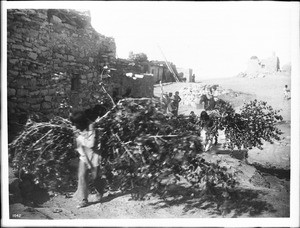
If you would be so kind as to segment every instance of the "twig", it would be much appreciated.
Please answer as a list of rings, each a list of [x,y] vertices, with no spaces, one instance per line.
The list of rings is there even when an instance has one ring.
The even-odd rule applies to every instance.
[[[50,129],[47,133],[33,144],[30,149],[34,147],[43,139],[49,134],[51,133],[53,129]]]
[[[121,140],[117,134],[113,134],[118,140],[122,145],[123,146],[125,150],[133,161],[137,163],[137,161],[128,149],[126,144],[123,142]]]
[[[159,144],[156,137],[154,139],[157,145],[159,145]]]
[[[46,150],[47,148],[51,146],[51,144],[48,144],[39,155],[39,156],[36,160],[36,161],[40,161],[39,160],[42,156]],[[36,163],[35,162],[35,164],[36,164]]]
[[[98,84],[100,85],[102,89],[110,99],[113,105],[115,106],[116,105],[113,99],[109,94],[103,85],[103,83]]]
[[[162,138],[173,137],[179,137],[179,135],[154,135],[156,136],[152,135],[150,135],[148,136],[147,137]]]
[[[108,116],[117,106],[116,104],[112,109],[109,110],[106,114],[101,117],[99,117],[95,120],[96,124],[98,122],[100,122]]]
[[[8,145],[13,146],[15,146],[19,141],[20,140],[27,137],[27,135],[31,135],[34,131],[36,131],[41,128],[47,127],[54,128],[59,128],[63,129],[64,128],[74,130],[68,125],[63,125],[65,126],[54,124],[49,123],[45,122],[41,122],[43,123],[35,123],[31,126],[29,127],[24,131],[14,140]],[[47,132],[40,140],[46,136],[49,132]],[[38,142],[34,143],[37,144]],[[52,130],[51,128],[50,132]],[[35,146],[34,144],[33,146]]]
[[[160,138],[155,138],[155,140],[159,139],[164,142],[167,143],[167,141],[159,137]],[[157,142],[156,141],[156,143],[157,143]]]

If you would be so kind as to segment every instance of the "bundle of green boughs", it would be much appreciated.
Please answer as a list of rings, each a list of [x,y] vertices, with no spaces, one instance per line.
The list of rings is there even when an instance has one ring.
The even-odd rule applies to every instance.
[[[157,99],[143,98],[139,99],[125,99],[121,101],[95,122],[96,138],[95,152],[102,154],[102,163],[111,184],[116,183],[118,187],[124,190],[130,190],[140,186],[144,187],[149,190],[157,187],[164,176],[169,173],[184,177],[197,189],[205,189],[217,186],[225,190],[236,185],[234,174],[230,173],[216,163],[210,163],[202,158],[202,147],[199,135],[199,124],[188,117],[181,115],[173,117],[164,114],[161,102]],[[75,179],[69,164],[71,159],[78,157],[74,147],[74,133],[71,125],[68,120],[57,117],[48,122],[36,122],[29,119],[23,131],[9,146],[9,151],[14,168],[20,173],[33,174],[35,182],[46,188],[56,190],[64,186],[68,186]],[[229,146],[233,149],[234,146],[241,147],[260,146],[261,140],[278,139],[279,130],[275,127],[276,119],[281,119],[278,113],[265,104],[254,101],[244,107],[240,114],[236,114],[230,105],[224,104],[219,108],[214,118],[217,128],[225,131]]]
[[[218,130],[225,130],[226,143],[223,145],[230,150],[239,149],[251,149],[255,147],[262,149],[264,141],[272,143],[275,140],[280,140],[279,136],[283,133],[275,126],[284,118],[279,114],[280,110],[275,110],[265,102],[255,100],[244,104],[239,113],[236,112],[228,102],[221,102],[215,106],[215,110],[210,113],[210,117],[213,121],[215,131],[211,132],[214,136],[218,134]]]
[[[199,137],[199,126],[191,122],[189,118],[184,116],[171,117],[164,114],[159,100],[145,98],[140,99],[130,99],[122,100],[105,115],[96,121],[95,125],[96,133],[96,140],[95,151],[103,156],[103,165],[109,174],[114,174],[112,180],[118,180],[118,186],[124,190],[129,190],[142,185],[148,189],[157,187],[161,176],[169,172],[189,178],[197,174],[197,181],[191,179],[191,183],[196,186],[212,185],[223,182],[230,182],[232,178],[227,175],[225,170],[212,168],[213,164],[205,162],[201,157],[201,143]],[[9,146],[14,168],[20,172],[33,174],[35,181],[45,187],[57,190],[65,185],[69,185],[72,177],[69,160],[78,156],[73,144],[74,134],[69,121],[61,118],[56,118],[48,122],[34,122],[29,120],[23,131]],[[203,172],[198,172],[200,167]]]
[[[96,149],[102,156],[105,164],[109,166],[109,170],[118,177],[120,187],[127,189],[142,186],[151,189],[158,185],[161,177],[168,173],[184,176],[197,188],[217,185],[229,187],[233,187],[235,183],[233,175],[227,173],[225,169],[220,168],[217,164],[212,164],[207,162],[201,158],[202,148],[199,136],[199,125],[192,122],[190,118],[180,115],[174,118],[164,114],[159,101],[154,99],[127,99],[120,102],[109,114],[102,118],[95,125],[100,132]]]
[[[265,102],[261,101],[254,100],[247,103],[241,108],[240,113],[236,113],[227,116],[224,120],[223,124],[225,129],[226,145],[231,151],[235,148],[248,150],[256,147],[262,149],[264,141],[268,142],[273,143],[274,140],[280,140],[279,136],[283,133],[276,126],[283,118],[279,114],[280,110],[275,110]]]
[[[20,178],[27,174],[34,176],[34,182],[50,189],[57,189],[61,187],[69,181],[71,174],[70,172],[69,161],[77,156],[73,143],[74,137],[72,127],[69,121],[60,117],[56,117],[48,122],[37,122],[29,119],[24,127],[24,129],[21,133],[13,142],[9,144],[9,153],[12,166]]]

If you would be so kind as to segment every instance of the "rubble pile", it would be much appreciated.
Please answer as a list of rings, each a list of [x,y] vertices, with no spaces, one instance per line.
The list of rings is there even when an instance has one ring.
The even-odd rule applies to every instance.
[[[224,89],[218,85],[214,84],[215,85],[210,85],[197,83],[195,84],[190,84],[182,88],[179,92],[182,99],[181,102],[184,105],[192,106],[193,107],[200,108],[200,99],[201,95],[205,94],[208,95],[212,95],[215,97],[221,96],[219,95],[230,93],[230,91],[225,89]]]

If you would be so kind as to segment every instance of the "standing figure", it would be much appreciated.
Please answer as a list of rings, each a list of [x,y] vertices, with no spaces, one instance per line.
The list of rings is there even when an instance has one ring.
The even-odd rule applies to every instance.
[[[217,142],[217,137],[218,135],[216,127],[214,125],[212,118],[210,118],[206,111],[202,111],[200,115],[200,136],[202,140],[203,146],[203,151],[205,152],[210,150],[212,146],[213,138],[215,138],[215,145]]]
[[[206,95],[207,94],[202,94],[200,97],[199,103],[200,105],[203,104],[204,110],[208,110],[207,109],[209,105],[209,101]]]
[[[213,95],[209,95],[207,96],[208,98],[208,105],[206,109],[207,110],[214,110],[215,108],[215,100]]]
[[[288,100],[289,98],[289,94],[290,90],[288,89],[288,85],[285,85],[284,90],[284,99]]]
[[[174,101],[173,97],[173,93],[171,92],[170,91],[167,97],[167,114],[171,113],[173,114],[174,107],[173,104],[173,99]]]
[[[179,104],[181,100],[180,95],[179,97],[179,93],[180,92],[176,91],[174,97],[173,104],[174,108],[173,113],[176,117],[178,114]]]
[[[88,206],[88,197],[89,191],[88,187],[89,181],[88,175],[90,170],[93,181],[94,186],[97,191],[97,196],[98,200],[101,200],[103,192],[104,187],[99,185],[98,181],[98,176],[100,161],[101,157],[93,151],[95,140],[95,132],[93,124],[84,111],[78,111],[71,114],[70,120],[76,129],[76,138],[77,150],[80,156],[79,158],[78,177],[78,187],[76,192],[74,195],[80,202],[77,208]]]

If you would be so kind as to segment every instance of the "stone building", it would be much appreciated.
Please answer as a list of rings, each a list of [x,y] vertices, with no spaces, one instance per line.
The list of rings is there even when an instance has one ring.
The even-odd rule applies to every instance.
[[[274,52],[273,55],[270,57],[261,60],[261,71],[264,73],[270,74],[278,72],[280,69],[280,63],[279,59]]]
[[[174,77],[173,73],[170,71],[165,61],[150,61],[149,64],[148,72],[153,75],[153,76],[155,83],[159,83],[159,81],[166,82],[175,82],[176,80]],[[168,62],[169,65],[172,69],[175,74],[178,75],[178,73],[176,67],[173,63]]]
[[[99,75],[102,68],[115,60],[115,55],[116,49],[114,39],[100,35],[91,26],[89,16],[70,10],[30,10],[26,9],[18,10],[13,9],[8,11],[7,18],[7,28],[8,32],[7,45],[8,71],[7,79],[8,93],[8,111],[12,114],[25,110],[28,112],[41,112],[45,114],[55,114],[59,113],[60,104],[65,100],[69,100],[69,105],[74,106],[84,106],[89,102],[94,103],[96,101],[90,92],[96,90],[96,83],[99,79]]]
[[[121,88],[122,92],[130,87],[132,91],[131,96],[140,97],[153,97],[153,78],[145,77],[137,80],[125,76],[121,62],[116,59],[116,45],[114,39],[100,34],[91,26],[91,19],[88,12],[79,12],[74,10],[60,9],[8,9],[7,14],[7,87],[9,123],[15,122],[23,124],[30,113],[39,113],[47,117],[58,115],[66,117],[72,109],[88,108],[100,102],[105,96],[99,85],[102,79],[106,85],[106,89],[111,95],[116,88]],[[102,75],[107,67],[117,69],[111,71],[107,77]]]
[[[247,68],[245,74],[246,77],[263,77],[270,74],[273,74],[279,71],[280,69],[280,65],[279,58],[273,53],[274,54],[270,57],[265,59],[260,60],[257,56],[252,56],[248,62]]]
[[[111,76],[108,80],[108,85],[110,85],[110,92],[114,95],[120,96],[124,96],[124,95],[137,98],[142,97],[153,97],[154,81],[153,75],[147,73],[148,65],[144,63],[138,64],[132,64],[132,61],[125,59],[117,59],[116,62],[110,65],[117,70],[113,71],[112,72]],[[132,76],[128,76],[131,72]],[[137,78],[136,75],[140,75]]]
[[[183,75],[181,77],[186,79],[187,82],[195,82],[195,77],[193,77],[193,70],[188,68],[181,68],[177,67],[177,72],[178,70],[179,75]]]

